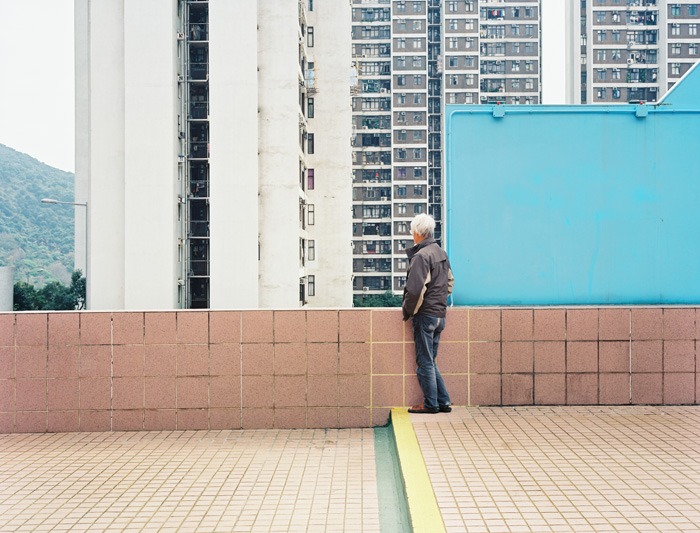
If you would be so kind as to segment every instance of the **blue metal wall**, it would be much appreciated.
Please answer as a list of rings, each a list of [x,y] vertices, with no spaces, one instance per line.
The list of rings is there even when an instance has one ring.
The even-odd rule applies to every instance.
[[[659,304],[700,302],[700,68],[695,68],[657,105],[575,106],[448,106],[446,115],[447,223],[447,246],[456,278],[454,304],[466,305]]]

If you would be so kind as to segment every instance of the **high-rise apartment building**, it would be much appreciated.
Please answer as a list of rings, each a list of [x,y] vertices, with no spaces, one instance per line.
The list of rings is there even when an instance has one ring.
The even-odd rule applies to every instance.
[[[624,103],[637,101],[656,102],[700,57],[698,53],[700,16],[697,1],[679,0],[671,2],[664,0],[580,0],[581,34],[581,103]]]
[[[481,0],[352,0],[352,46],[357,78],[352,105],[353,143],[353,291],[357,295],[403,290],[408,263],[404,251],[412,242],[409,223],[416,214],[428,212],[437,219],[436,238],[441,240],[444,219],[442,155],[444,136],[442,129],[444,105],[489,103],[534,104],[541,102],[540,35],[540,0],[485,1]]]
[[[348,64],[350,57],[350,5],[340,2],[253,0],[244,2],[105,0],[76,0],[76,199],[87,199],[89,210],[89,259],[88,298],[92,309],[238,308],[316,306],[348,306],[351,302],[351,251],[345,238],[351,232],[351,124]]]

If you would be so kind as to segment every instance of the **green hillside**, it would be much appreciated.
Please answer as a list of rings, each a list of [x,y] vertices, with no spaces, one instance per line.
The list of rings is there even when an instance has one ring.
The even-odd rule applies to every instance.
[[[0,144],[0,266],[16,266],[15,280],[40,285],[53,280],[69,283],[74,264],[74,208],[70,206],[41,204],[41,198],[52,198],[62,201],[73,201],[74,175],[46,165],[27,155]]]

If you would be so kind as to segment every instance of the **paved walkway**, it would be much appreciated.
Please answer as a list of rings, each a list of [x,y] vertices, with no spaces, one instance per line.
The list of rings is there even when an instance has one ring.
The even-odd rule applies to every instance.
[[[506,531],[576,531],[700,531],[700,407],[575,407],[531,408],[458,408],[448,415],[411,415],[414,427],[447,531],[491,532]]]
[[[255,430],[239,431],[30,434],[0,435],[0,531],[7,531],[319,531],[380,531],[374,431],[360,430]],[[457,408],[450,414],[410,416],[430,479],[446,531],[700,531],[700,407],[565,407],[557,408]]]
[[[276,430],[101,433],[27,434],[0,435],[0,531],[212,531],[379,531],[373,429],[352,430]]]

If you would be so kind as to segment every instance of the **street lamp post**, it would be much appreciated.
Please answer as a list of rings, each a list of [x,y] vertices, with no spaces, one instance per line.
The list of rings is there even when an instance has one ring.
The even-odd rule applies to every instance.
[[[90,281],[88,274],[88,267],[89,263],[88,258],[88,246],[89,238],[88,240],[89,226],[89,217],[88,202],[66,202],[44,197],[40,202],[47,204],[70,205],[84,207],[85,209],[85,270],[86,286],[85,305],[85,309],[88,309],[88,296],[89,292],[87,286]]]

